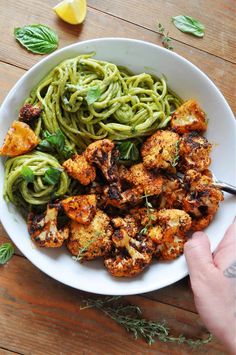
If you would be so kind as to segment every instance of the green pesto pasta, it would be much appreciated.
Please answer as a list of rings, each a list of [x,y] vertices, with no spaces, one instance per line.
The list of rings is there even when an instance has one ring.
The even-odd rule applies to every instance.
[[[54,68],[42,82],[32,92],[26,102],[33,104],[41,103],[43,111],[34,132],[41,137],[44,130],[54,133],[59,127],[67,138],[67,145],[76,151],[80,151],[93,141],[107,137],[113,140],[123,140],[150,135],[158,129],[166,126],[169,122],[171,113],[182,103],[181,99],[168,89],[165,77],[157,80],[149,74],[144,73],[136,75],[132,75],[122,68],[118,68],[115,64],[104,61],[92,59],[93,54],[81,55],[74,58],[66,60]]]
[[[68,189],[70,180],[57,160],[51,155],[37,151],[9,159],[7,159],[5,166],[4,195],[5,200],[12,203],[17,206],[23,208],[27,208],[32,205],[34,206],[45,205],[53,198],[59,197],[65,195]],[[61,170],[59,181],[56,185],[48,185],[44,180],[45,173],[49,168],[53,168]],[[22,175],[22,167],[29,167],[33,173],[34,177],[33,182],[27,182]]]

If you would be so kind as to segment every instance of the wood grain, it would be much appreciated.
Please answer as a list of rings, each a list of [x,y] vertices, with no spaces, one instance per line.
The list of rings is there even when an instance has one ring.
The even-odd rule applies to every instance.
[[[235,13],[235,0],[215,0],[213,5],[212,1],[178,0],[179,1],[171,0],[150,0],[147,2],[143,0],[134,0],[128,1],[118,0],[114,1],[106,0],[88,0],[88,5],[105,12],[142,26],[153,31],[157,32],[157,22],[162,23],[172,38],[184,43],[235,63],[236,59]],[[204,38],[200,38],[185,34],[178,30],[171,22],[171,16],[188,15],[197,19],[203,23],[206,29]]]
[[[236,111],[235,94],[236,68],[235,35],[235,13],[233,0],[215,0],[213,6],[211,1],[159,0],[129,0],[125,1],[87,0],[89,5],[87,17],[83,25],[71,26],[58,19],[52,10],[57,0],[49,0],[42,2],[38,0],[0,0],[1,39],[0,62],[0,104],[17,80],[34,64],[44,57],[30,54],[17,43],[12,35],[14,27],[35,23],[42,23],[55,29],[59,35],[61,48],[74,42],[101,37],[121,37],[136,38],[161,45],[161,39],[156,30],[156,21],[160,22],[168,29],[173,40],[174,50],[195,64],[207,74],[221,90],[234,111]],[[37,269],[16,250],[16,254],[10,262],[0,268],[0,355],[20,354],[61,355],[77,354],[90,355],[97,354],[108,355],[116,354],[120,355],[167,354],[175,355],[200,354],[218,355],[225,354],[224,347],[215,340],[206,346],[193,350],[183,345],[165,344],[157,342],[151,347],[141,340],[136,341],[121,327],[95,309],[80,310],[83,298],[96,297],[63,285],[52,279]],[[160,290],[139,296],[124,298],[142,307],[145,317],[155,320],[166,320],[176,335],[183,333],[193,338],[204,335],[205,330],[196,312],[188,278]],[[170,16],[184,14],[198,18],[206,25],[206,34],[203,40],[179,32],[170,22]],[[0,244],[9,240],[6,232],[0,225]]]
[[[13,352],[2,348],[0,346],[0,355],[7,355],[20,354],[20,353]]]
[[[154,32],[103,13],[94,9],[89,8],[87,17],[83,25],[79,26],[75,26],[69,25],[57,19],[52,10],[55,1],[51,0],[44,3],[43,7],[38,0],[32,0],[31,2],[20,0],[16,2],[13,0],[1,0],[1,5],[4,11],[0,11],[0,22],[2,24],[0,60],[27,69],[40,60],[42,56],[31,54],[17,44],[12,34],[13,28],[17,26],[21,26],[31,23],[43,23],[55,29],[59,35],[61,47],[86,39],[104,37],[120,37],[137,38],[161,45],[161,40],[159,35]],[[216,84],[222,92],[228,101],[232,109],[236,112],[235,91],[236,72],[235,65],[222,59],[179,42],[174,41],[174,50],[195,64],[209,76]],[[17,11],[17,19],[14,18]]]
[[[184,354],[198,354],[204,353],[217,355],[224,354],[222,346],[215,340],[209,344],[196,350],[191,349],[185,345],[166,344],[157,342],[151,347],[141,340],[134,341],[131,335],[113,321],[94,309],[88,309],[81,311],[82,300],[89,295],[65,286],[53,280],[38,270],[25,259],[14,255],[14,260],[3,267],[0,274],[0,298],[1,316],[0,320],[1,338],[1,346],[10,350],[26,354],[110,354],[171,354],[175,355]],[[205,335],[205,330],[199,318],[196,314],[182,310],[178,308],[149,300],[139,296],[125,298],[130,302],[137,304],[143,309],[145,317],[155,320],[166,320],[176,335],[181,333],[193,338]]]

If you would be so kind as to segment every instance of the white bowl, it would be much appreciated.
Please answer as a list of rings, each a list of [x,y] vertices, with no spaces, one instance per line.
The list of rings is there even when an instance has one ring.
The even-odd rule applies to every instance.
[[[13,120],[17,118],[19,109],[30,92],[38,83],[52,68],[65,59],[76,56],[83,53],[96,52],[96,58],[112,62],[126,67],[135,73],[147,72],[159,76],[163,74],[167,77],[169,87],[185,100],[195,98],[207,114],[210,122],[206,136],[214,144],[211,169],[218,178],[232,184],[236,181],[235,161],[236,143],[236,127],[234,117],[226,101],[220,92],[210,79],[195,66],[185,59],[175,53],[150,43],[130,39],[106,38],[80,42],[57,51],[44,59],[30,69],[17,83],[10,92],[2,104],[0,112],[0,144],[2,144],[6,133]],[[81,290],[102,294],[113,295],[125,295],[142,293],[155,290],[171,284],[179,280],[188,274],[187,266],[183,255],[173,262],[160,263],[155,262],[139,276],[132,279],[121,279],[113,278],[106,270],[101,261],[86,262],[82,265],[73,261],[66,248],[49,250],[35,248],[28,235],[26,223],[14,207],[6,203],[3,198],[4,160],[0,160],[0,218],[11,239],[26,257],[41,270],[53,278],[65,284]],[[210,238],[213,251],[221,239],[225,230],[232,220],[236,213],[235,204],[235,198],[225,193],[225,200],[221,204],[219,210],[210,226],[206,230]]]

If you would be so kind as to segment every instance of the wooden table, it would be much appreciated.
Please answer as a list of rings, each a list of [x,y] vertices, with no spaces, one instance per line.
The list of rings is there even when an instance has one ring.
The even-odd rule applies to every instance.
[[[205,72],[218,86],[230,104],[232,109],[236,110],[235,93],[235,64],[236,60],[235,43],[235,0],[207,0],[203,1],[185,0],[174,1],[168,0],[115,0],[88,0],[88,12],[84,24],[80,26],[68,25],[57,18],[52,9],[56,2],[52,0],[1,0],[0,5],[1,42],[0,53],[0,100],[2,101],[15,82],[34,64],[40,60],[41,56],[29,54],[16,43],[13,36],[14,27],[35,23],[42,23],[55,29],[60,36],[60,48],[78,41],[95,38],[114,36],[140,39],[161,45],[161,39],[157,32],[157,22],[161,22],[168,31],[173,41],[174,51],[188,59]],[[81,301],[89,295],[58,283],[34,267],[17,249],[14,256],[8,264],[0,268],[0,354],[98,354],[202,354],[225,354],[224,348],[216,339],[206,346],[193,350],[185,345],[164,344],[157,341],[154,345],[149,346],[142,340],[135,340],[121,327],[95,309],[80,310]],[[195,337],[204,335],[204,327],[196,312],[188,278],[161,290],[137,296],[124,298],[142,307],[145,317],[152,319],[166,320],[175,333]],[[187,14],[199,19],[206,26],[206,34],[203,40],[180,32],[170,22],[171,15]],[[0,243],[8,241],[8,236],[1,226],[0,233]]]

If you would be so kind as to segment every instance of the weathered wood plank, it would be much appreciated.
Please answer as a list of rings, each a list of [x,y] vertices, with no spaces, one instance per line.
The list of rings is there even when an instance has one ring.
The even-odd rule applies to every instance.
[[[0,274],[0,306],[1,310],[0,325],[1,332],[0,345],[4,348],[26,354],[47,354],[50,350],[50,355],[57,354],[171,354],[194,354],[208,353],[206,354],[224,354],[224,348],[216,340],[204,347],[194,350],[184,345],[168,344],[157,342],[151,347],[141,340],[134,341],[131,335],[118,325],[95,309],[80,310],[82,299],[87,298],[87,294],[65,286],[53,280],[38,270],[25,259],[15,256],[12,261],[3,267]],[[194,313],[181,310],[175,307],[166,305],[146,299],[140,296],[125,298],[129,301],[139,305],[144,311],[144,315],[151,319],[166,320],[176,335],[182,333],[191,337],[204,336],[205,331],[199,317]]]
[[[197,312],[195,306],[194,299],[189,280],[189,277],[187,277],[182,280],[162,289],[144,294],[142,295],[150,299],[158,301],[166,304],[173,305],[182,309],[184,309],[193,312]]]
[[[0,91],[0,105],[10,90],[25,72],[25,70],[16,67],[2,62],[0,62],[0,76],[1,80]]]
[[[7,355],[20,354],[20,353],[7,350],[7,349],[0,348],[0,355]]]
[[[150,0],[147,2],[143,0],[132,0],[128,1],[118,0],[114,1],[106,0],[88,0],[88,4],[93,7],[100,10],[113,15],[142,26],[153,31],[157,31],[157,23],[161,22],[169,32],[171,37],[177,40],[194,47],[231,61],[236,62],[235,14],[235,2],[231,0],[226,1],[222,0],[215,0],[213,5],[211,1],[198,1],[192,0],[188,1],[182,0],[177,1],[169,0]],[[200,20],[205,26],[206,31],[204,38],[200,39],[196,37],[182,33],[171,23],[171,16],[188,15]]]
[[[51,8],[55,4],[53,0],[49,0],[42,5],[38,0],[32,0],[30,3],[22,0],[16,2],[13,0],[2,0],[1,4],[3,11],[0,11],[0,21],[2,25],[1,42],[0,60],[27,69],[40,60],[42,57],[38,55],[34,55],[29,53],[17,44],[12,34],[14,27],[32,23],[43,23],[55,29],[59,35],[61,48],[69,44],[92,38],[109,37],[121,37],[136,38],[161,45],[161,41],[160,36],[156,33],[131,23],[127,22],[93,9],[89,8],[87,17],[83,25],[79,26],[75,26],[69,25],[57,19]],[[235,94],[235,65],[202,51],[179,42],[174,41],[175,51],[197,65],[213,80],[223,93],[231,106],[232,109],[236,111]],[[14,17],[17,12],[17,19]]]

